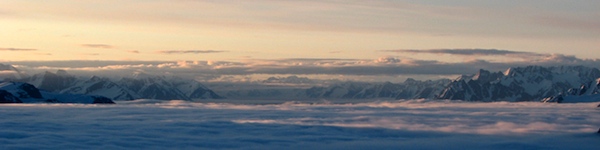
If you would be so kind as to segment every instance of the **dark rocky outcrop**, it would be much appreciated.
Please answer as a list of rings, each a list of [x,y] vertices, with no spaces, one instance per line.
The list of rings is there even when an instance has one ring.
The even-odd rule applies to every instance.
[[[22,103],[22,101],[18,98],[13,95],[7,91],[5,90],[0,90],[0,103]]]
[[[20,94],[19,97],[22,98],[33,98],[42,99],[43,97],[39,90],[34,86],[30,84],[22,84],[18,87],[21,89],[26,93],[18,93]]]
[[[93,100],[94,99],[92,103],[95,104],[115,104],[111,99],[101,96],[92,96]]]

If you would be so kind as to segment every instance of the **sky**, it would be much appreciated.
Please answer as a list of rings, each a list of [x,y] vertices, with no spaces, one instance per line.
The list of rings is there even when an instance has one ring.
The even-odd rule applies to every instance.
[[[451,1],[439,0],[420,1],[416,0],[258,0],[248,1],[218,0],[119,0],[92,1],[88,0],[2,0],[0,4],[0,62],[11,64],[25,64],[29,62],[69,62],[72,71],[77,62],[95,63],[91,67],[112,67],[101,64],[133,65],[144,66],[163,63],[205,67],[219,75],[260,74],[390,75],[409,74],[424,74],[434,76],[443,76],[471,71],[458,68],[444,69],[449,71],[442,73],[429,65],[445,68],[449,65],[496,69],[518,64],[542,65],[546,64],[595,65],[600,57],[600,8],[600,0],[530,0],[526,1],[456,0]],[[384,70],[409,70],[423,67],[430,71],[401,71],[389,72]],[[374,66],[383,70],[367,70],[355,68],[371,68]],[[569,58],[567,63],[555,58]],[[320,71],[299,68],[320,68]],[[58,66],[40,65],[54,69]],[[353,68],[353,70],[334,68]]]

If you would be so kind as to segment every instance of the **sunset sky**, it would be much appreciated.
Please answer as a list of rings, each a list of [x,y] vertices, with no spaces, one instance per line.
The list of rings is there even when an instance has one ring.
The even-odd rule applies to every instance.
[[[555,64],[592,65],[600,64],[600,1],[596,0],[501,0],[427,0],[247,0],[101,0],[1,0],[0,8],[0,63],[19,64],[36,63],[30,61],[93,61],[110,62],[119,66],[139,64],[155,64],[154,69],[164,62],[180,62],[169,64],[180,67],[194,66],[222,74],[236,75],[243,74],[351,74],[355,75],[420,74],[440,75],[455,74],[459,72],[442,72],[432,67],[430,71],[406,71],[413,67],[433,65],[440,68],[459,65],[472,67],[497,69],[512,65],[534,64],[549,65]],[[386,66],[380,70],[342,69],[349,66],[354,67]],[[107,67],[107,65],[97,64],[83,67]],[[395,67],[403,71],[384,71]],[[304,70],[292,67],[315,67]],[[69,66],[54,65],[58,68]]]

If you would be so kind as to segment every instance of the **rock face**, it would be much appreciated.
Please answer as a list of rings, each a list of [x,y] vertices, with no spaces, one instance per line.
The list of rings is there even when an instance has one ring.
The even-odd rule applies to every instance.
[[[443,90],[437,98],[442,99],[458,100],[477,101],[538,101],[546,98],[555,96],[557,101],[562,99],[556,96],[569,90],[594,81],[600,77],[600,70],[581,66],[546,67],[534,66],[519,68],[511,68],[504,72],[491,72],[484,70],[480,70],[476,75],[465,75],[453,81]],[[589,89],[582,89],[574,92],[581,93],[590,93]]]
[[[93,96],[77,94],[65,94],[53,93],[44,91],[40,91],[39,89],[32,85],[27,83],[17,82],[0,82],[0,103],[41,103],[45,102],[54,103],[74,103],[97,104],[115,104],[112,100],[108,98],[100,96]]]
[[[69,74],[65,71],[60,70],[55,73],[47,72],[19,79],[11,79],[12,81],[29,83],[46,91],[67,94],[65,93],[92,95],[97,95],[106,97],[110,99],[119,100],[149,99],[172,100],[212,99],[218,99],[223,98],[197,81],[184,79],[175,77],[169,77],[145,75],[137,74],[131,77],[126,77],[116,80],[94,76],[90,78],[79,78]]]

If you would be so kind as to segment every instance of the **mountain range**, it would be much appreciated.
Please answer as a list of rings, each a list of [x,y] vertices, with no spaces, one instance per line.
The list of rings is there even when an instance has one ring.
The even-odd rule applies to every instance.
[[[514,102],[521,101],[537,101],[556,96],[566,94],[570,90],[576,89],[588,85],[592,82],[600,79],[600,69],[578,66],[545,67],[535,66],[511,68],[503,72],[492,72],[485,70],[481,70],[477,73],[472,75],[464,75],[453,81],[435,98],[440,99],[461,100],[472,101],[510,101]]]
[[[305,99],[441,99],[490,102],[495,101],[508,101],[512,102],[527,101],[560,102],[587,101],[600,101],[600,73],[599,69],[580,66],[569,66],[549,67],[533,66],[510,68],[503,72],[492,72],[483,69],[474,74],[463,75],[453,80],[447,79],[420,81],[408,79],[402,83],[393,83],[389,82],[381,83],[353,82],[330,82],[324,85],[314,86],[319,81],[301,77],[271,78],[256,84],[229,83],[215,84],[206,86],[195,80],[176,77],[156,76],[137,72],[128,77],[121,77],[117,79],[94,76],[86,78],[74,76],[62,70],[54,72],[44,72],[30,76],[23,74],[15,67],[0,64],[0,78],[9,81],[28,83],[44,91],[66,94],[74,94],[97,95],[117,100],[151,99],[170,100],[174,99],[183,100],[212,99],[280,99],[285,100],[294,99],[298,100]]]
[[[165,100],[171,100],[175,99],[180,100],[209,99],[218,99],[223,98],[200,83],[194,80],[175,77],[155,76],[149,75],[142,73],[136,73],[129,77],[125,77],[115,80],[104,77],[93,76],[88,78],[78,77],[70,74],[63,70],[59,70],[54,73],[48,71],[38,74],[21,78],[10,78],[4,79],[9,81],[29,83],[45,91],[59,93],[83,94],[90,95],[97,95],[107,97],[114,100],[154,99]]]

